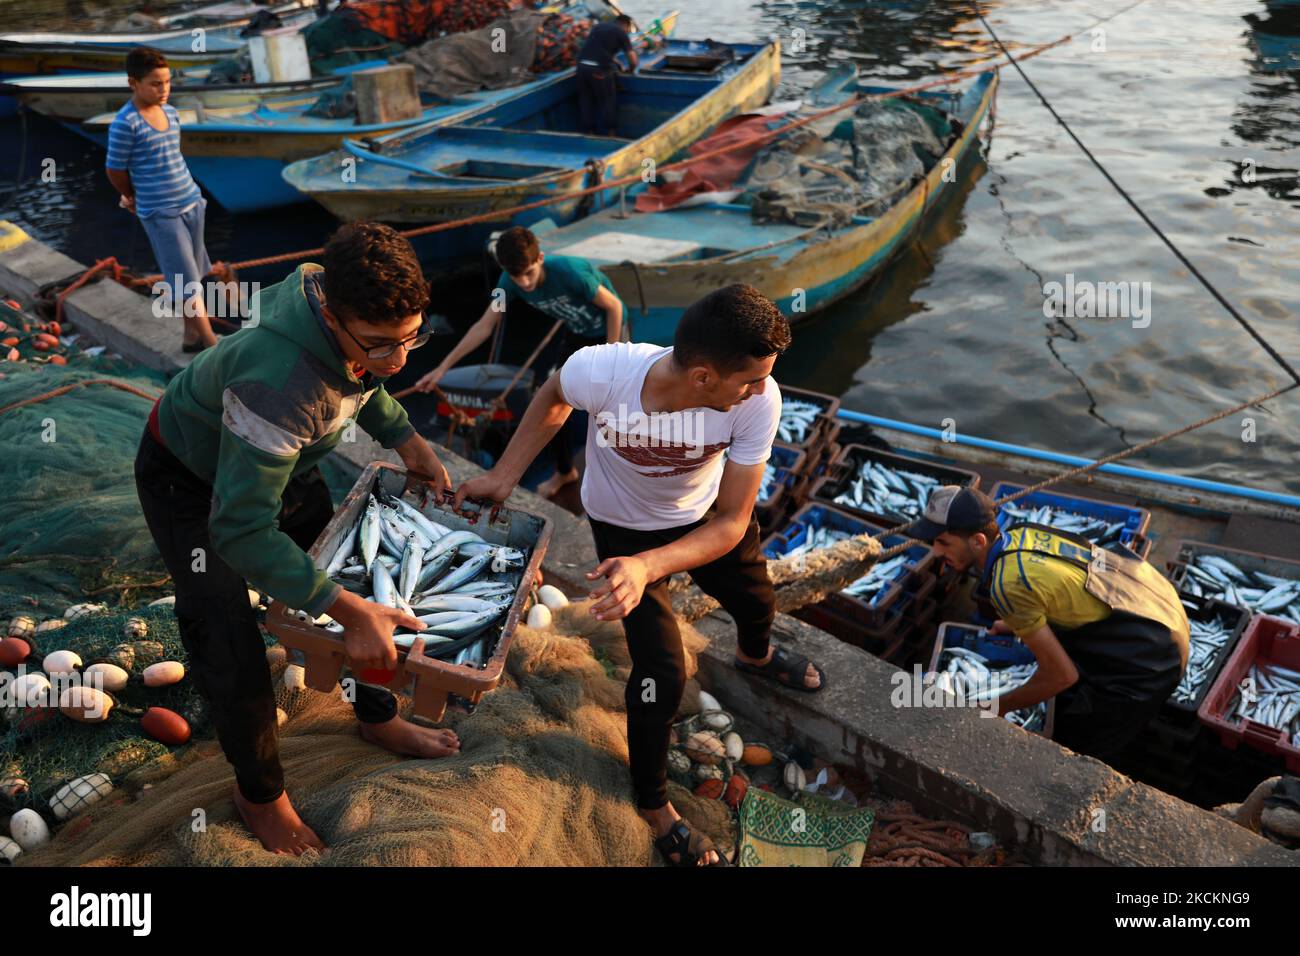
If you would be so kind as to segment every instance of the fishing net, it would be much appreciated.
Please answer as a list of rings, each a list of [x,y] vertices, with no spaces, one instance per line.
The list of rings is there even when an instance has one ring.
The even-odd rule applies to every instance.
[[[93,384],[0,414],[0,445],[4,450],[5,493],[0,498],[0,616],[6,618],[21,609],[38,617],[54,617],[70,604],[87,601],[117,603],[139,588],[165,583],[166,573],[141,514],[133,479],[133,460],[152,399],[113,387]],[[66,366],[7,363],[0,384],[0,407],[91,379],[110,379],[151,396],[158,395],[166,382],[162,375],[107,359],[78,355]]]
[[[529,81],[533,74],[561,70],[573,65],[577,50],[591,28],[593,21],[564,14],[544,14],[525,9],[516,11],[482,28],[435,38],[396,57],[393,62],[413,64],[417,73],[417,84],[422,93],[447,97],[485,89],[501,89]]]
[[[433,39],[394,58],[394,62],[411,64],[416,70],[417,85],[422,92],[442,96],[452,96],[482,89],[501,89],[527,81],[534,57],[539,29],[546,18],[543,14],[520,9],[508,17],[495,21],[484,28]]]
[[[847,117],[837,113],[793,130],[772,142],[757,155],[745,185],[755,221],[779,221],[811,226],[825,222],[830,225],[846,225],[854,215],[878,215],[931,169],[943,153],[954,131],[948,115],[930,105],[905,98],[862,103]],[[785,118],[799,118],[799,112]]]
[[[623,686],[630,667],[621,625],[593,621],[584,603],[556,612],[555,630],[543,632],[521,627],[516,633],[501,686],[483,698],[472,716],[450,709],[444,725],[454,728],[463,743],[457,755],[434,760],[400,758],[359,738],[352,710],[337,693],[280,690],[280,699],[290,718],[281,731],[281,756],[294,806],[332,849],[326,857],[283,858],[265,852],[237,818],[231,799],[232,773],[215,743],[197,744],[182,758],[143,767],[125,786],[55,835],[51,844],[18,860],[35,865],[648,865],[656,861],[649,829],[637,814],[627,764]],[[670,782],[670,797],[679,810],[723,847],[735,845],[732,813],[721,801],[701,799]],[[683,627],[689,674],[706,639],[687,626]],[[691,679],[682,707],[687,713],[698,709],[698,687]],[[130,788],[164,771],[170,775],[133,795]],[[282,656],[275,650],[273,672],[281,689]]]

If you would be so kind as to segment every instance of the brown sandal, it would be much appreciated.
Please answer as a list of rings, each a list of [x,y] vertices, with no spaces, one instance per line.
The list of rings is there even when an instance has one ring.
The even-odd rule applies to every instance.
[[[678,819],[668,833],[653,842],[669,866],[682,867],[696,867],[710,850],[717,854],[718,862],[709,866],[728,866],[726,859],[707,836],[695,830],[683,819]],[[677,862],[672,859],[671,854],[678,854]]]

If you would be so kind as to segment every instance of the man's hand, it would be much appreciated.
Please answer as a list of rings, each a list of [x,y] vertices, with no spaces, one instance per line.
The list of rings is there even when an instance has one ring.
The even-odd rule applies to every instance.
[[[592,612],[598,620],[614,620],[624,618],[640,603],[646,588],[649,571],[646,561],[636,556],[610,557],[599,564],[596,569],[586,575],[589,580],[603,576],[607,580],[590,593],[593,600]]]
[[[433,390],[433,389],[445,375],[448,369],[439,365],[418,380],[413,387],[418,391],[427,393]]]
[[[408,473],[405,491],[410,492],[418,490],[430,492],[435,500],[441,500],[444,491],[450,491],[452,484],[449,474],[427,441],[421,436],[417,434],[394,449],[402,460]]]
[[[510,478],[494,469],[486,473],[463,482],[456,491],[452,509],[458,512],[466,498],[486,498],[501,504],[509,497],[517,483],[517,479]]]
[[[345,650],[354,670],[371,669],[394,671],[397,665],[397,653],[392,637],[393,630],[399,626],[418,631],[425,629],[425,623],[402,611],[362,599],[345,591],[328,613],[344,627]]]
[[[1009,634],[1013,633],[1012,629],[1007,625],[1005,621],[998,618],[988,630],[990,634]]]
[[[133,196],[129,196],[122,194],[124,195],[120,195],[119,206],[133,214],[136,214],[136,198]]]

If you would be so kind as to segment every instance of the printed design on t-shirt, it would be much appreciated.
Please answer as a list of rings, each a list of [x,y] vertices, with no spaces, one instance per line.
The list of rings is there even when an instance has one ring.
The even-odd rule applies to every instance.
[[[644,435],[632,435],[612,430],[606,425],[601,425],[605,430],[603,445],[613,448],[619,456],[633,465],[668,468],[664,471],[646,471],[638,469],[640,474],[650,477],[669,477],[688,473],[702,467],[731,445],[730,441],[702,444],[665,442],[659,439],[651,445]]]
[[[569,296],[561,294],[548,299],[539,299],[532,303],[533,307],[546,314],[569,323],[579,323],[590,324],[592,317],[592,312],[580,304],[575,304]]]

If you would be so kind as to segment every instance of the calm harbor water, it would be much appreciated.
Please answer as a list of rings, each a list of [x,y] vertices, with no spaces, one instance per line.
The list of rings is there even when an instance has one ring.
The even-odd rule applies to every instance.
[[[776,365],[780,381],[842,395],[847,407],[937,427],[949,417],[963,433],[1089,456],[1111,453],[1283,383],[1284,374],[1178,262],[1089,163],[1013,69],[1005,69],[987,150],[969,165],[958,196],[933,217],[921,238],[872,286],[797,327],[795,345]],[[1300,4],[1267,5],[1259,0],[1151,0],[1105,24],[1103,37],[1086,34],[1025,64],[1026,72],[1110,171],[1236,307],[1291,361],[1300,361],[1297,207],[1300,199]],[[879,82],[906,83],[997,60],[998,52],[968,3],[682,0],[679,34],[728,40],[783,39],[783,97],[798,96],[831,65],[850,61]],[[32,116],[24,139],[19,120],[0,121],[0,216],[21,218],[44,240],[86,262],[111,254],[145,269],[153,265],[147,243],[135,222],[119,210],[102,172],[103,152],[77,136]],[[1300,396],[1289,395],[1250,412],[1257,441],[1245,443],[1240,415],[1148,452],[1130,463],[1300,493]],[[208,242],[213,258],[238,259],[318,245],[334,220],[310,204],[265,215],[233,218],[211,205]],[[994,28],[1013,50],[1055,40],[1127,5],[1128,0],[1083,5],[1059,0],[1001,0],[981,4]],[[1126,282],[1149,292],[1149,325],[1142,320],[1045,317],[1044,286],[1070,282]],[[43,9],[60,18],[66,5],[0,1],[0,29],[42,26]],[[472,281],[457,297],[463,325],[485,300]],[[59,182],[32,185],[44,156],[58,161]],[[674,5],[630,0],[622,6],[641,19]],[[22,163],[27,182],[4,198]],[[429,365],[443,352],[432,346],[416,356]]]

